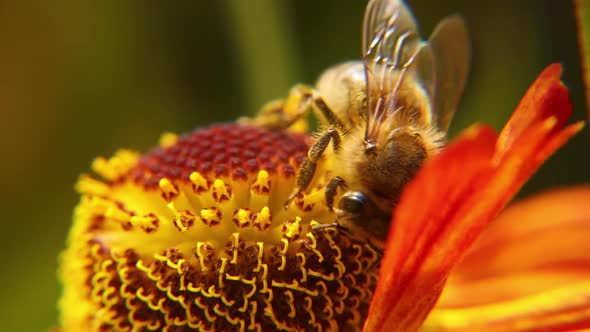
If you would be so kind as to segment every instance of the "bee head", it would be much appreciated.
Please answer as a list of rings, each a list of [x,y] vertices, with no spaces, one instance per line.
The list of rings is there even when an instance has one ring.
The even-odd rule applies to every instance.
[[[396,128],[392,131],[378,151],[371,156],[366,169],[366,174],[364,181],[370,193],[372,193],[376,196],[385,199],[393,205],[398,199],[403,187],[416,173],[423,164],[429,153],[426,146],[424,134],[421,131],[409,126]]]
[[[368,239],[378,248],[383,249],[385,240],[388,232],[391,216],[391,211],[381,211],[375,203],[366,193],[359,191],[349,191],[342,196],[339,202],[337,212],[339,222],[353,233],[358,236],[364,237]]]

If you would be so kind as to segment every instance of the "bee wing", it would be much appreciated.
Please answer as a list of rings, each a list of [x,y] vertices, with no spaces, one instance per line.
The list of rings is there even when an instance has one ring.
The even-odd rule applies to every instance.
[[[368,3],[363,22],[363,61],[365,69],[367,99],[366,129],[365,138],[369,140],[377,135],[380,122],[388,113],[396,110],[396,98],[400,83],[406,75],[418,75],[418,79],[432,96],[434,89],[435,74],[433,60],[432,51],[429,45],[421,40],[413,15],[401,0],[372,0]]]
[[[456,15],[445,18],[437,25],[429,39],[429,40],[435,60],[436,82],[434,98],[434,107],[437,117],[439,129],[447,131],[460,99],[466,81],[470,63],[470,46],[468,34],[464,20],[459,16]]]

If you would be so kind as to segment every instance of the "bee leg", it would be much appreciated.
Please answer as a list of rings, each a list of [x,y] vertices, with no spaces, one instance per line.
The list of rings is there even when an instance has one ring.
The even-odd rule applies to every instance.
[[[326,103],[321,96],[317,95],[312,96],[312,101],[315,108],[324,118],[328,124],[341,130],[346,132],[346,127],[334,112],[329,107]]]
[[[370,248],[376,252],[380,259],[382,258],[384,254],[384,250],[380,248],[374,244],[369,240],[367,240],[366,245],[370,247]]]
[[[314,224],[311,228],[312,231],[318,231],[328,229],[335,229],[347,235],[351,235],[349,229],[335,221],[334,223],[315,225]]]
[[[346,188],[347,186],[345,182],[341,177],[337,176],[336,177],[331,179],[329,183],[327,185],[325,191],[325,197],[326,203],[330,211],[333,211],[333,205],[335,196],[338,188]]]
[[[308,86],[302,85],[295,85],[291,90],[286,100],[277,100],[269,102],[263,106],[255,118],[242,118],[238,121],[243,124],[251,124],[263,127],[272,130],[280,130],[292,127],[296,123],[304,117],[312,108],[312,101],[315,94],[314,89]]]
[[[303,162],[297,176],[297,183],[296,187],[288,198],[284,205],[285,209],[288,208],[293,199],[301,192],[307,188],[311,182],[315,173],[317,162],[331,141],[335,151],[340,150],[341,140],[340,135],[335,127],[330,127],[317,139],[308,152],[308,156]]]

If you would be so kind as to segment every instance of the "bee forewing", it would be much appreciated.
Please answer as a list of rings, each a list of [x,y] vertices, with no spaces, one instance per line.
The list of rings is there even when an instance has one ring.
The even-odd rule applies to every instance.
[[[447,131],[460,99],[466,81],[470,63],[470,48],[468,35],[464,20],[460,16],[454,15],[444,19],[437,25],[429,39],[434,57],[436,77],[436,83],[434,95],[434,107],[439,127],[442,131]]]
[[[395,109],[396,97],[400,81],[406,73],[414,70],[413,66],[418,52],[424,45],[417,30],[417,25],[412,14],[402,1],[396,0],[371,0],[367,6],[363,23],[363,60],[365,68],[366,88],[368,103],[366,120],[367,119],[365,138],[370,139],[375,137],[381,121],[386,113]],[[427,62],[424,57],[421,62]]]
[[[420,39],[414,17],[402,1],[396,0],[371,0],[367,6],[364,18],[363,27],[363,57],[368,64],[382,61],[394,64],[398,67],[404,65],[416,51],[420,45]]]
[[[367,6],[365,17],[363,24],[363,55],[367,62],[373,62],[381,60],[388,61],[395,61],[398,66],[402,65],[410,58],[420,45],[420,37],[418,34],[416,24],[414,17],[402,1],[396,0],[371,0]]]

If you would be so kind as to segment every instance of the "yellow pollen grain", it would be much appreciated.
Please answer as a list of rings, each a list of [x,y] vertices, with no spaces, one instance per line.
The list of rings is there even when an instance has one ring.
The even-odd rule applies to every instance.
[[[91,166],[92,170],[103,177],[104,178],[108,180],[112,180],[116,177],[116,173],[115,171],[111,166],[106,158],[102,157],[99,157],[95,158]]]
[[[106,217],[112,219],[117,220],[123,222],[129,222],[131,217],[128,213],[118,208],[117,206],[113,204],[108,207],[105,214]]]
[[[199,260],[200,266],[202,271],[208,271],[208,268],[206,264],[205,263],[205,255],[203,252],[203,248],[205,245],[205,243],[200,241],[198,242],[197,243],[196,250],[196,254]]]
[[[310,249],[318,256],[318,260],[320,263],[323,262],[324,258],[323,254],[317,248],[317,241],[314,235],[310,232],[305,235],[311,240],[311,242]]]
[[[262,170],[258,172],[257,177],[251,188],[255,191],[259,193],[262,192],[266,192],[270,191],[271,184],[270,181],[268,172],[264,170]]]
[[[322,273],[318,271],[315,271],[311,269],[308,269],[307,273],[311,276],[320,278],[327,281],[331,281],[335,279],[333,272],[328,275]]]
[[[130,223],[134,226],[137,226],[146,231],[152,231],[158,228],[158,218],[155,216],[151,215],[147,215],[145,216],[133,216],[129,219]]]
[[[159,187],[164,195],[165,199],[169,200],[178,195],[179,193],[178,189],[176,189],[174,185],[166,178],[161,178],[159,182]]]
[[[288,290],[284,293],[287,295],[288,299],[287,304],[289,305],[290,311],[288,314],[288,317],[293,318],[296,316],[296,312],[294,304],[294,299],[293,292],[289,290]]]
[[[174,217],[173,223],[181,232],[185,232],[188,228],[181,223],[183,222],[181,222],[178,210],[177,210],[174,202],[172,201],[168,203],[167,206],[172,213],[173,213]]]
[[[266,230],[272,223],[272,221],[270,213],[268,206],[264,206],[255,216],[253,222],[254,226],[259,230]]]
[[[220,179],[216,179],[214,182],[213,186],[213,190],[212,194],[214,199],[217,203],[223,202],[229,200],[231,195],[226,184]]]
[[[179,211],[177,216],[174,221],[176,225],[181,232],[186,232],[196,219],[196,218],[193,214],[188,211],[182,210],[184,211]]]
[[[125,172],[130,168],[134,166],[139,158],[139,154],[136,152],[131,150],[125,149],[119,149],[115,154],[113,158],[115,161],[116,159],[117,164],[125,168]]]
[[[189,177],[190,180],[194,187],[193,188],[196,193],[208,190],[208,185],[207,181],[200,173],[196,172],[192,172]]]
[[[233,242],[232,258],[231,262],[232,264],[236,264],[237,263],[237,259],[239,244],[239,239],[240,233],[235,232],[235,233],[232,234]]]
[[[109,191],[109,187],[102,182],[98,181],[99,180],[94,179],[88,175],[84,174],[84,175],[80,176],[75,188],[77,192],[85,194],[100,196],[104,196],[108,195]]]
[[[287,222],[285,225],[284,235],[289,238],[292,238],[299,235],[301,230],[301,219],[298,215],[293,222]]]
[[[306,282],[307,280],[307,270],[305,266],[306,266],[306,255],[300,252],[295,255],[301,260],[301,265],[300,270],[302,274],[301,281],[302,282]]]
[[[170,132],[165,132],[167,133],[162,134],[159,140],[159,146],[163,148],[167,148],[176,144],[178,140],[178,135],[174,133]]]
[[[261,330],[259,323],[256,323],[255,325],[256,319],[255,321],[255,316],[257,312],[257,302],[252,302],[252,308],[250,318],[251,323],[249,327],[247,328],[252,329],[257,325],[259,329],[257,330]]]
[[[221,218],[218,215],[219,211],[215,208],[205,208],[200,211],[200,215],[204,223],[208,225],[215,224],[219,223]]]
[[[221,260],[221,265],[219,269],[218,282],[219,287],[222,288],[224,287],[223,278],[225,271],[225,270],[227,263],[227,259],[226,257],[222,257]]]
[[[235,214],[234,220],[237,224],[237,226],[241,228],[246,226],[250,224],[251,218],[251,213],[249,210],[240,208]]]
[[[276,269],[279,271],[284,271],[284,270],[286,266],[286,256],[289,246],[289,242],[287,239],[283,238],[281,238],[281,242],[283,243],[283,247],[280,252],[281,256],[281,265]]]
[[[253,272],[259,272],[261,268],[263,255],[264,254],[263,249],[264,251],[264,243],[262,242],[256,242],[256,244],[258,248],[257,262],[257,266],[253,269]]]
[[[114,180],[119,177],[125,174],[129,169],[135,165],[138,159],[138,154],[132,151],[128,150],[120,150],[115,153],[115,155],[109,159],[103,157],[99,157],[94,160],[91,167],[95,172],[103,177],[108,180]]]
[[[162,262],[166,262],[168,259],[169,258],[165,256],[157,253],[154,253],[153,257],[157,260]]]
[[[185,259],[179,259],[176,263],[169,259],[166,262],[167,266],[168,266],[171,268],[176,270],[178,274],[182,274],[182,266],[185,262]]]

